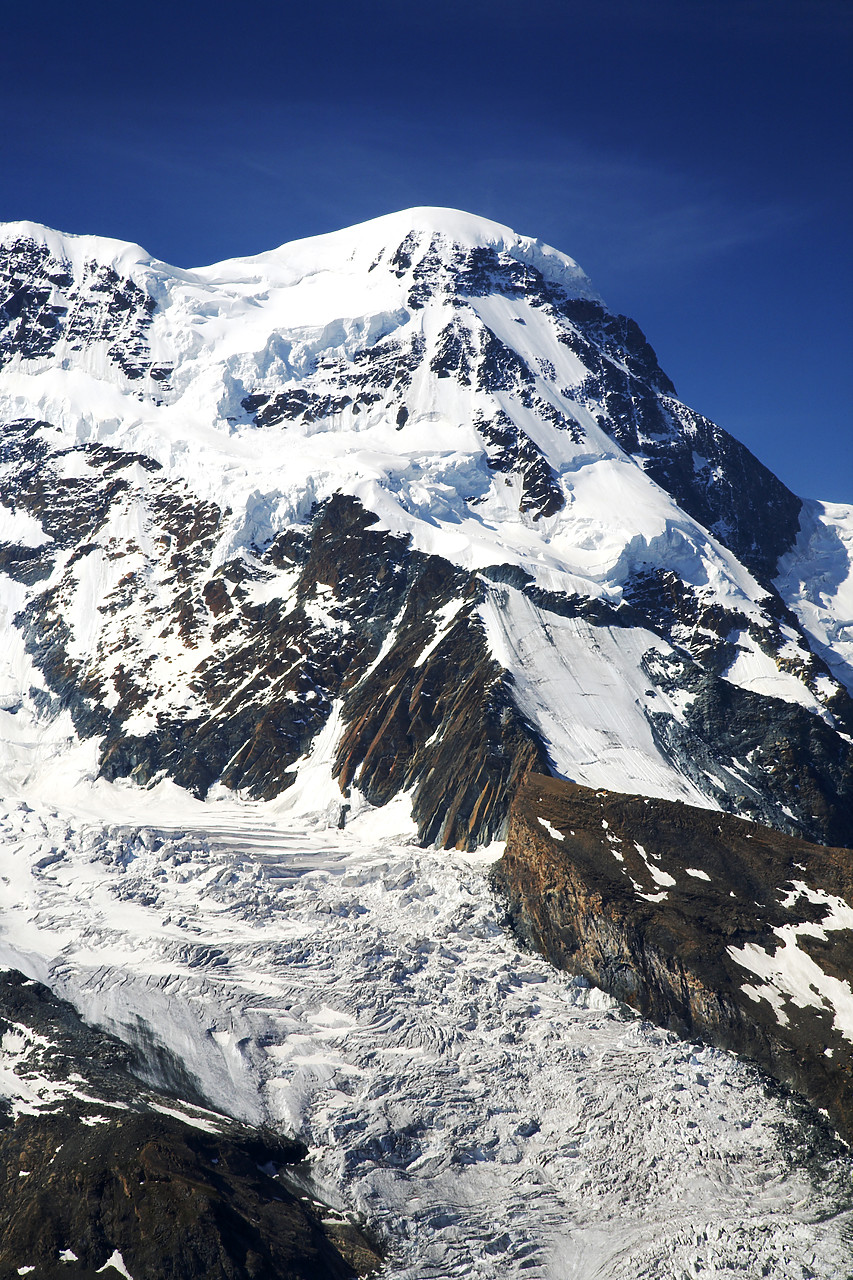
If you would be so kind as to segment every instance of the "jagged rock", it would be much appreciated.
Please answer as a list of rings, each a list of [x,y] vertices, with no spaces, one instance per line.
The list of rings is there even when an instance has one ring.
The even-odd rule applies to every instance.
[[[151,361],[148,334],[156,304],[154,298],[129,277],[123,277],[113,266],[93,260],[87,261],[78,279],[71,262],[56,257],[46,245],[25,235],[0,248],[0,366],[15,356],[29,361],[46,358],[62,343],[73,352],[104,343],[108,356],[129,381],[138,381],[148,375],[161,387],[167,384],[172,368]]]

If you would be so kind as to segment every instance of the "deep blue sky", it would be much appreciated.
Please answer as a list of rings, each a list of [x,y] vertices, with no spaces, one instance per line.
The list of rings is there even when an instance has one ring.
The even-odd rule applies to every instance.
[[[853,5],[847,0],[407,0],[243,0],[150,0],[144,5],[43,0],[37,6],[3,5],[0,51],[0,220],[31,219],[64,229],[138,241],[159,258],[187,267],[252,252],[415,204],[449,205],[484,214],[551,243],[576,257],[611,307],[633,316],[645,331],[683,399],[737,435],[800,494],[853,502],[851,155]]]

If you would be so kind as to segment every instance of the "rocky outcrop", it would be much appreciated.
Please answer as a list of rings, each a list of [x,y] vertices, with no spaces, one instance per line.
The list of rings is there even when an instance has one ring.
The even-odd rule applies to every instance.
[[[0,1196],[0,1279],[11,1280],[30,1273],[42,1280],[92,1280],[97,1275],[130,1275],[139,1280],[269,1280],[341,1280],[375,1271],[382,1262],[374,1247],[345,1217],[313,1202],[287,1178],[297,1175],[307,1153],[304,1146],[148,1089],[127,1072],[131,1052],[113,1038],[84,1025],[68,1003],[55,999],[46,988],[13,972],[0,973],[0,1043],[5,1071],[2,1093],[5,1114],[0,1131],[0,1164],[4,1171]]]
[[[402,790],[413,790],[413,811],[423,842],[471,848],[502,835],[510,795],[530,767],[546,767],[545,749],[514,706],[509,677],[491,655],[476,607],[483,594],[477,577],[461,575],[443,560],[429,557],[409,592],[389,650],[356,684],[343,704],[347,726],[338,750],[338,777],[345,792],[354,782],[372,802],[382,805]]]
[[[91,259],[77,273],[71,263],[28,236],[23,236],[0,248],[0,366],[16,357],[25,361],[43,360],[61,350],[75,352],[102,345],[108,358],[130,383],[145,380],[148,388],[155,391],[168,385],[171,368],[152,361],[149,346],[149,331],[156,306],[155,299],[133,279],[116,271],[115,267]]]
[[[563,322],[560,340],[582,360],[589,372],[576,398],[594,409],[597,422],[627,452],[643,458],[644,468],[679,504],[739,557],[765,586],[774,576],[779,557],[792,547],[797,535],[802,501],[727,431],[675,399],[675,390],[638,325],[627,317],[611,314],[598,301],[554,297],[550,305]]]
[[[818,846],[736,818],[667,801],[617,794],[531,774],[519,789],[511,810],[507,848],[493,875],[518,936],[558,966],[581,975],[661,1025],[744,1055],[827,1110],[848,1140],[853,1136],[853,875],[850,850]]]
[[[845,844],[853,827],[853,749],[847,737],[797,703],[744,689],[708,669],[709,664],[693,662],[683,650],[665,658],[655,649],[644,654],[644,668],[653,689],[689,694],[681,719],[653,710],[647,714],[660,744],[680,766],[724,811],[819,843]],[[708,790],[708,778],[716,780],[714,790]],[[850,700],[843,695],[844,710]]]

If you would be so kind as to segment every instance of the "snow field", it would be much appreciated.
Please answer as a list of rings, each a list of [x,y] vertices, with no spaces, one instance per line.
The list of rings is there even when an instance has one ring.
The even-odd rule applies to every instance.
[[[650,796],[662,796],[705,808],[716,806],[668,759],[664,757],[652,733],[648,710],[666,711],[680,720],[680,706],[666,694],[649,689],[649,679],[641,667],[643,655],[650,650],[670,652],[669,647],[649,630],[594,626],[583,619],[546,614],[520,592],[491,590],[481,612],[490,646],[497,660],[513,673],[515,700],[543,738],[556,770],[584,785]]]

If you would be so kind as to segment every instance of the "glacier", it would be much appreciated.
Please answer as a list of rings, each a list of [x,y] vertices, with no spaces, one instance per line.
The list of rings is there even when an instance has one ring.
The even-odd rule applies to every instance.
[[[151,826],[151,804],[121,786],[111,795],[90,796],[88,821],[49,806],[4,805],[0,829],[4,849],[2,961],[30,972],[135,1048],[153,1083],[162,1084],[162,1048],[169,1050],[219,1111],[301,1136],[312,1152],[310,1190],[327,1205],[370,1223],[386,1249],[385,1275],[405,1280],[458,1276],[608,1277],[764,1273],[780,1277],[838,1276],[847,1262],[853,1225],[848,1158],[838,1143],[816,1156],[812,1128],[783,1097],[770,1095],[760,1074],[725,1052],[685,1042],[628,1013],[609,997],[519,949],[504,927],[485,872],[497,849],[465,855],[420,849],[403,804],[364,813],[342,832],[325,826],[323,815],[289,820],[270,806],[157,798],[159,825]]]
[[[221,1112],[304,1139],[312,1152],[311,1193],[381,1237],[389,1280],[456,1276],[621,1277],[843,1274],[853,1247],[849,1153],[816,1114],[735,1056],[656,1029],[602,992],[518,948],[489,882],[501,825],[425,828],[417,800],[461,721],[487,717],[479,707],[432,715],[430,686],[462,651],[475,653],[499,725],[516,716],[542,769],[586,785],[733,812],[840,845],[842,801],[814,802],[842,778],[851,736],[851,508],[799,500],[726,434],[680,402],[637,327],[609,313],[574,260],[510,229],[458,211],[425,207],[210,267],[175,269],[136,246],[19,223],[0,227],[0,412],[4,424],[0,471],[0,962],[41,981],[132,1047],[151,1083],[169,1086],[168,1063]],[[417,749],[388,779],[368,767],[379,734],[363,702],[399,718],[403,669],[425,694],[399,733]],[[772,782],[777,724],[796,727],[825,773],[816,793],[794,778]],[[199,785],[185,781],[212,733],[223,737]],[[319,533],[318,519],[344,497],[357,517]],[[268,741],[245,736],[245,719],[272,724]],[[706,733],[699,721],[716,697],[725,710]],[[19,1084],[7,1069],[0,1090],[14,1102]],[[762,729],[731,745],[741,719]],[[379,620],[374,587],[394,602]],[[388,580],[367,582],[384,556]]]

